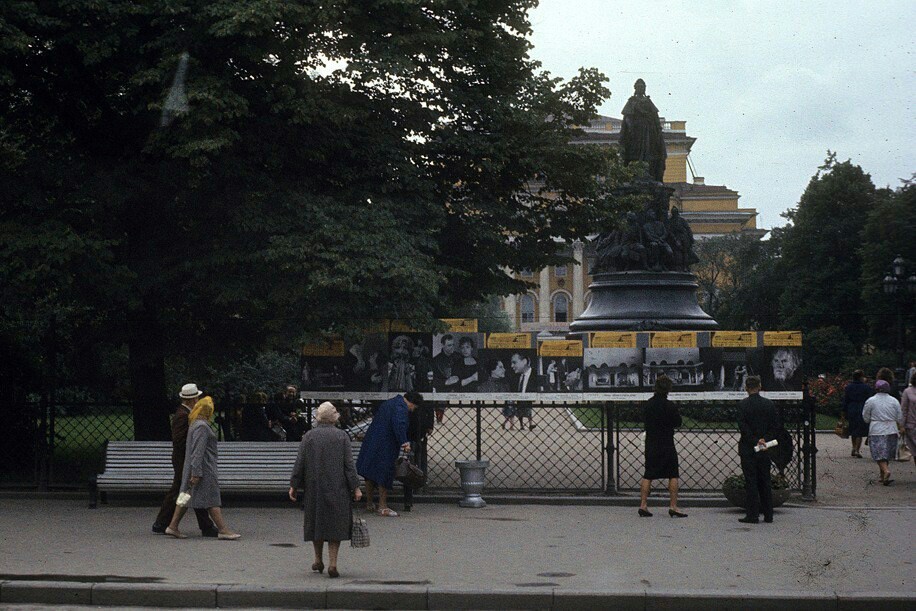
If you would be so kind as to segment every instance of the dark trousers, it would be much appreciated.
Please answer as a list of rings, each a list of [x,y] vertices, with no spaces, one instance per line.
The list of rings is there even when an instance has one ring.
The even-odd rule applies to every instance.
[[[176,506],[176,500],[179,493],[182,480],[184,457],[178,460],[173,455],[173,461],[174,475],[172,484],[165,496],[159,512],[154,523],[161,526],[168,526],[172,519]],[[216,531],[216,526],[212,521],[206,509],[198,508],[194,510],[200,530],[203,532],[208,531]]]
[[[751,450],[741,452],[741,465],[745,481],[747,509],[747,518],[758,521],[761,511],[766,519],[773,519],[773,506],[771,482],[771,460],[766,452],[755,453]]]

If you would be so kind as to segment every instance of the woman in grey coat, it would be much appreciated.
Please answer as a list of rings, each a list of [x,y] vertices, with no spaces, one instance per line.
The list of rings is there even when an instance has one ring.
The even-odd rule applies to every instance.
[[[185,462],[182,478],[181,491],[190,493],[189,506],[195,509],[206,508],[218,530],[218,538],[224,540],[237,540],[241,535],[230,530],[222,517],[217,465],[218,459],[218,451],[217,438],[210,425],[214,412],[214,406],[211,397],[204,397],[196,403],[188,418],[189,422]],[[176,538],[187,538],[179,529],[179,524],[188,507],[176,505],[175,513],[165,533]]]
[[[328,577],[338,578],[337,561],[341,541],[351,539],[352,517],[351,497],[358,502],[362,495],[359,487],[359,479],[353,462],[350,436],[345,432],[335,427],[339,414],[331,402],[324,402],[319,407],[316,414],[317,426],[304,435],[300,444],[298,455],[290,480],[289,497],[296,502],[298,487],[304,488],[304,540],[313,542],[315,557],[312,570],[321,573],[324,568],[322,556],[324,541],[328,542],[329,560]]]

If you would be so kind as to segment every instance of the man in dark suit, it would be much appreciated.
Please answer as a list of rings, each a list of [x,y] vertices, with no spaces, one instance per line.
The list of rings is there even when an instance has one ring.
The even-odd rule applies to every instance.
[[[189,425],[188,417],[197,400],[202,394],[195,384],[184,384],[179,395],[182,402],[172,417],[171,424],[171,430],[173,447],[171,459],[174,471],[173,482],[164,499],[158,515],[152,527],[152,531],[157,534],[164,534],[166,528],[172,520],[176,505],[176,500],[180,490],[185,459],[187,438]],[[206,509],[194,509],[203,537],[218,537],[218,530],[210,518]]]
[[[530,356],[524,353],[516,352],[511,355],[510,365],[517,378],[515,390],[519,393],[525,393],[536,392],[537,388],[537,380],[531,365]],[[524,419],[528,418],[528,430],[533,430],[537,427],[533,423],[533,410],[530,402],[519,402],[516,406],[516,416],[519,421],[520,429],[524,431]]]
[[[747,504],[747,514],[739,522],[755,524],[759,522],[759,513],[763,513],[765,522],[769,523],[773,522],[773,507],[771,481],[771,460],[765,445],[768,440],[774,439],[781,428],[775,406],[770,400],[760,396],[761,384],[759,376],[749,376],[746,381],[746,390],[748,397],[741,401],[738,407],[738,424],[740,432],[739,449],[742,470],[744,475]]]

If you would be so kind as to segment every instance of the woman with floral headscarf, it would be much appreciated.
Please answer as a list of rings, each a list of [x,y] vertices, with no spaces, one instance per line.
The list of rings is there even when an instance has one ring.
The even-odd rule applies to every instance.
[[[207,509],[218,530],[218,538],[224,540],[237,540],[241,535],[230,530],[223,519],[221,511],[221,499],[217,472],[218,451],[217,438],[210,425],[214,412],[214,405],[211,397],[203,397],[195,405],[189,416],[189,424],[186,453],[181,490],[191,496],[186,506],[177,506],[170,525],[166,529],[166,534],[176,538],[187,538],[178,528],[179,524],[188,506]]]

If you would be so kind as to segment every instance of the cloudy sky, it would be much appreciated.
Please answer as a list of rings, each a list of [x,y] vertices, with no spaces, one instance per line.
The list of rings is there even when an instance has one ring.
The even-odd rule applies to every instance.
[[[913,23],[916,18],[916,0],[822,1],[678,0],[545,0],[531,13],[533,57],[555,76],[569,78],[582,66],[596,67],[608,76],[612,96],[599,111],[618,118],[637,77],[646,80],[648,92],[667,120],[686,120],[688,134],[697,138],[690,157],[698,174],[709,184],[724,184],[742,194],[738,205],[759,210],[758,226],[769,228],[786,223],[779,214],[794,206],[829,149],[863,167],[877,185],[896,187],[916,170],[916,118],[913,107],[916,91]]]

